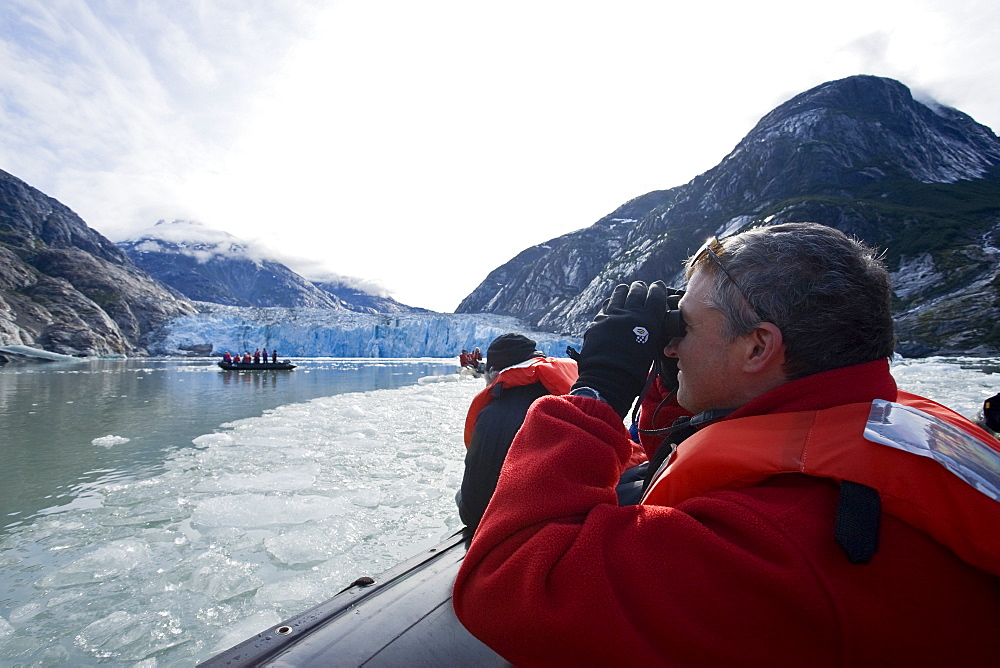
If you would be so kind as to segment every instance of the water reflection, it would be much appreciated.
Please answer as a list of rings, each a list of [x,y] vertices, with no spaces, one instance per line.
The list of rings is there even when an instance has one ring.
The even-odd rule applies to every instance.
[[[292,372],[286,371],[276,371],[256,370],[252,371],[222,370],[223,385],[230,385],[237,383],[249,384],[258,387],[267,387],[269,386],[277,388],[280,376]]]

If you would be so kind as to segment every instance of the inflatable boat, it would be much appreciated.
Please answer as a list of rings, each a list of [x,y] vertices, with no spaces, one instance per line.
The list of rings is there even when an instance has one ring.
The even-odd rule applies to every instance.
[[[362,577],[327,601],[258,634],[200,664],[207,668],[263,666],[486,666],[507,666],[511,665],[470,634],[456,618],[452,605],[452,586],[468,546],[468,538],[464,529],[430,549],[373,578]]]
[[[224,361],[218,362],[218,366],[225,370],[290,370],[297,367],[287,360],[281,362],[253,363],[255,362],[245,363],[241,362],[237,363],[228,363]]]

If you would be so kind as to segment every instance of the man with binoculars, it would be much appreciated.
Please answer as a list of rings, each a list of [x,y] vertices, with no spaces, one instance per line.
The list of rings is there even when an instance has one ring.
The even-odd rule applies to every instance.
[[[873,250],[833,229],[808,222],[756,228],[721,241],[713,238],[686,262],[687,290],[682,296],[659,282],[617,286],[585,333],[578,378],[570,394],[536,400],[511,448],[497,487],[455,583],[454,602],[458,617],[470,631],[514,664],[821,665],[964,665],[1000,657],[1000,453],[997,441],[970,421],[927,399],[897,390],[887,364],[894,345],[889,274]],[[641,392],[640,437],[651,461],[641,504],[620,507],[614,489],[632,447],[622,419]]]

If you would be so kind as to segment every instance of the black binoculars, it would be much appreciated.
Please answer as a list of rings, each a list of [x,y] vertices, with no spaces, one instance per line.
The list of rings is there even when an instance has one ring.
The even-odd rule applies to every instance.
[[[672,339],[685,336],[686,330],[686,326],[678,306],[679,301],[683,295],[685,291],[673,291],[675,292],[667,297],[667,309],[664,317],[661,338],[661,348],[666,346]]]

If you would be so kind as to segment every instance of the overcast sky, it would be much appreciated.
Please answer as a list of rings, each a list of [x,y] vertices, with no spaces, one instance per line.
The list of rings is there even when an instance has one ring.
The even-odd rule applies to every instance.
[[[996,130],[1000,127],[1000,4],[993,0],[851,0],[820,4],[795,1],[510,0],[502,2],[424,0],[0,0],[0,167],[67,205],[107,238],[122,240],[160,220],[189,219],[270,246],[288,265],[313,279],[324,272],[380,281],[395,298],[408,304],[449,312],[495,268],[529,246],[591,224],[634,196],[683,184],[717,164],[770,109],[817,84],[855,74],[890,76]]]

